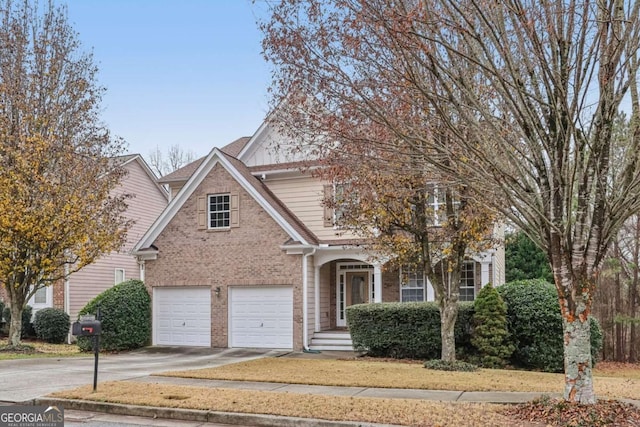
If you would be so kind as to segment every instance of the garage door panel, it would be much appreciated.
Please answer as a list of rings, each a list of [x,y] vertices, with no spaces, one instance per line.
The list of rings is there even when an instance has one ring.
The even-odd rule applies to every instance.
[[[210,288],[199,287],[185,288],[154,288],[154,327],[155,345],[178,345],[211,347],[211,292]]]
[[[230,288],[230,347],[285,348],[293,348],[293,293],[291,287],[274,287],[265,286],[261,287]]]

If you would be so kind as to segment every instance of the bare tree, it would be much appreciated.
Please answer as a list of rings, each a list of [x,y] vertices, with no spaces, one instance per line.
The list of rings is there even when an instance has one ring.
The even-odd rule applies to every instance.
[[[154,150],[149,153],[149,163],[154,172],[158,174],[158,176],[163,176],[174,171],[195,160],[195,153],[190,150],[185,151],[177,143],[168,148],[166,155],[166,160],[164,155],[158,146]]]
[[[640,119],[635,85],[639,37],[638,0],[587,1],[553,0],[542,2],[535,0],[358,0],[310,1],[286,0],[274,5],[272,19],[263,25],[266,55],[275,65],[273,90],[275,103],[284,104],[307,130],[306,141],[319,156],[335,148],[335,138],[346,136],[347,143],[388,147],[387,135],[391,134],[404,142],[405,152],[427,147],[430,154],[423,159],[467,184],[486,204],[503,213],[547,253],[553,271],[564,323],[565,361],[565,400],[587,404],[596,402],[592,381],[589,320],[598,273],[613,238],[626,219],[640,208]],[[629,91],[632,96],[632,136],[621,157],[612,157],[613,121]],[[367,138],[348,138],[351,129],[359,129],[373,122],[386,129],[384,134],[371,133]],[[435,120],[438,127],[424,125]],[[408,117],[407,109],[417,113]]]

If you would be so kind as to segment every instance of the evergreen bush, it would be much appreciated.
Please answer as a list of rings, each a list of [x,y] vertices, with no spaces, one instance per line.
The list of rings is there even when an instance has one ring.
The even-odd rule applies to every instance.
[[[63,343],[68,335],[70,326],[70,316],[62,310],[54,308],[44,308],[36,312],[33,324],[37,339],[38,338],[49,343]]]
[[[441,355],[440,314],[437,302],[421,302],[417,303],[385,303],[363,304],[347,307],[346,311],[347,321],[355,351],[366,351],[368,355],[375,357],[407,358],[416,359],[438,359]],[[456,349],[460,356],[470,351],[469,323],[473,312],[473,303],[463,302],[459,304],[458,318],[455,328]]]
[[[494,368],[500,368],[505,366],[515,347],[508,340],[508,336],[506,314],[507,310],[504,302],[494,287],[490,283],[482,288],[474,302],[473,329],[471,337],[471,343],[478,352],[479,360],[483,367]]]
[[[98,308],[100,309],[101,325],[100,347],[104,350],[111,351],[129,350],[144,346],[149,343],[151,335],[151,300],[144,283],[138,280],[128,280],[108,289],[93,299],[80,311],[79,316],[88,314],[97,315]],[[77,344],[82,351],[90,351],[93,347],[92,339],[88,337],[78,337]]]
[[[534,279],[511,282],[496,288],[507,306],[507,326],[515,347],[511,360],[514,365],[551,372],[562,372],[564,367],[563,327],[557,292],[554,285],[539,279]],[[595,318],[590,318],[591,334],[591,351],[594,365],[602,347],[602,334],[599,324]]]

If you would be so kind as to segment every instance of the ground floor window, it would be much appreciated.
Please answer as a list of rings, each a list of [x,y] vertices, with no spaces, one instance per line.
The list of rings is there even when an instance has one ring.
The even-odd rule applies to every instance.
[[[400,271],[400,279],[401,289],[400,302],[417,302],[426,301],[426,286],[428,282],[423,271],[410,268],[411,267],[402,267]],[[476,286],[475,261],[465,261],[462,266],[460,279],[459,296],[459,301],[474,301]]]
[[[401,302],[418,302],[425,301],[426,291],[426,279],[423,271],[412,269],[408,267],[403,267],[400,272],[401,294]]]
[[[473,301],[475,298],[475,262],[471,261],[465,261],[462,266],[461,274],[460,289],[460,294],[459,301]]]

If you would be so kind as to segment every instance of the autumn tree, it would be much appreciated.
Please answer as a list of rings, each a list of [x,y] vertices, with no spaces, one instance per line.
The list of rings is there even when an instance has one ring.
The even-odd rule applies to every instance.
[[[275,102],[287,106],[302,127],[308,128],[307,143],[319,155],[336,148],[335,138],[375,123],[386,130],[381,134],[372,132],[365,138],[347,138],[348,145],[387,147],[389,133],[403,141],[402,153],[429,148],[423,160],[467,184],[483,202],[504,214],[548,255],[563,317],[565,352],[565,400],[587,404],[594,403],[588,317],[591,311],[598,273],[610,243],[625,220],[640,207],[640,121],[636,81],[640,2],[636,0],[589,1],[479,0],[284,0],[272,6],[271,19],[264,24],[266,56],[275,64],[273,91]],[[612,156],[613,123],[626,96],[631,94],[632,136],[620,154]],[[438,127],[425,125],[436,120]]]
[[[265,48],[268,58],[282,66],[274,87],[281,96],[274,99],[275,109],[269,120],[294,144],[286,146],[288,150],[306,152],[305,157],[313,159],[314,174],[329,182],[336,183],[335,193],[324,201],[339,212],[337,226],[367,240],[369,253],[389,261],[387,265],[421,272],[428,278],[440,310],[442,346],[440,359],[453,362],[456,356],[454,331],[460,295],[461,270],[465,259],[497,244],[493,234],[496,214],[480,202],[474,190],[451,173],[433,166],[434,159],[439,159],[444,164],[450,163],[429,146],[433,139],[445,140],[448,136],[435,116],[426,118],[423,110],[394,100],[401,99],[406,87],[385,88],[379,92],[375,82],[350,86],[348,75],[328,71],[321,77],[331,80],[332,85],[326,88],[337,93],[316,92],[313,86],[307,88],[306,71],[298,69],[309,64],[314,67],[326,57],[335,57],[334,47],[329,45],[315,46],[320,50],[314,52],[306,40],[288,39],[293,24],[284,22],[296,7],[296,2],[286,2],[274,11],[273,21],[263,26],[266,35]],[[341,99],[350,99],[360,91],[371,92],[377,103],[386,103],[396,114],[395,119],[421,127],[421,136],[431,141],[415,141],[411,146],[406,143],[407,136],[399,134],[378,118],[369,116],[356,104],[341,103]],[[311,16],[319,5],[312,1],[308,11],[298,16]],[[336,36],[343,34],[336,25]],[[287,61],[298,61],[289,67]],[[295,31],[305,31],[299,26]]]
[[[112,190],[118,185],[123,173],[110,159],[122,151],[122,143],[112,138],[99,120],[99,103],[103,89],[95,83],[96,69],[90,56],[81,52],[77,36],[68,23],[65,9],[55,7],[51,1],[42,5],[37,2],[4,0],[0,4],[0,279],[8,297],[11,311],[10,345],[20,345],[22,309],[39,288],[47,286],[90,263],[100,255],[119,248],[123,242],[128,224],[122,217],[125,196],[113,196]]]
[[[340,233],[349,231],[369,242],[368,249],[374,256],[388,260],[387,267],[414,271],[429,279],[439,306],[441,323],[441,359],[450,362],[456,359],[454,327],[457,317],[460,294],[461,271],[464,259],[496,244],[492,236],[494,215],[477,202],[470,189],[456,180],[433,170],[420,158],[426,153],[417,151],[413,156],[405,156],[395,151],[370,149],[366,154],[353,149],[357,145],[333,150],[317,162],[320,167],[313,172],[329,182],[336,183],[333,192],[324,202],[340,214],[333,218]],[[415,162],[416,168],[408,167],[404,173],[397,172]],[[297,127],[282,126],[283,132]],[[389,135],[389,148],[393,143],[393,136]],[[375,131],[373,123],[366,131]]]
[[[165,154],[157,145],[156,149],[149,153],[149,163],[153,171],[161,177],[170,173],[193,161],[196,157],[194,152],[190,150],[186,150],[186,151],[177,144],[169,146]]]

